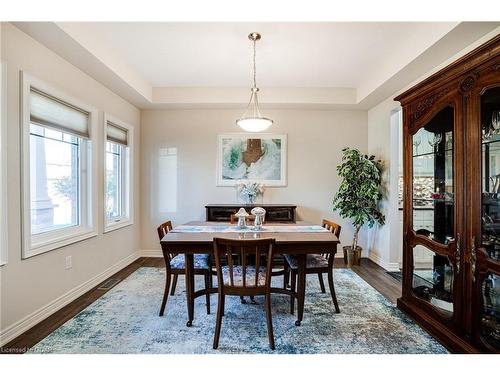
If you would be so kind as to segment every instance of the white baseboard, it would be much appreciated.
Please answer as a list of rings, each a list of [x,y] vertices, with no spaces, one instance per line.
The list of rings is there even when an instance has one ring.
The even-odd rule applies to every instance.
[[[94,277],[69,291],[41,308],[15,323],[6,328],[0,332],[0,347],[6,344],[45,319],[93,288],[114,274],[130,264],[139,258],[140,254],[135,252],[120,261]]]
[[[159,257],[163,258],[163,255],[162,250],[152,249],[142,249],[144,250],[140,250],[139,253],[141,257]]]
[[[398,262],[390,263],[392,262],[387,262],[380,257],[379,255],[372,251],[369,252],[369,257],[367,257],[375,263],[379,265],[387,271],[391,272],[395,272],[400,271],[399,264]]]

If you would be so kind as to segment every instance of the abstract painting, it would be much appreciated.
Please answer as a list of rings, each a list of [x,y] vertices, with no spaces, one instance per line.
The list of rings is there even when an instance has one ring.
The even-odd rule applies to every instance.
[[[222,134],[218,136],[217,179],[217,186],[235,186],[238,182],[245,181],[253,181],[261,183],[267,186],[286,186],[286,147],[287,139],[286,135],[266,134],[260,134],[256,135],[244,133],[236,133],[234,134]]]

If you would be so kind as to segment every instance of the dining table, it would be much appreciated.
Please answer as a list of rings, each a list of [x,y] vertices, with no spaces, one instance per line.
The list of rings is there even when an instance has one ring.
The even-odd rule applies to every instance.
[[[213,254],[213,238],[218,237],[233,239],[254,239],[275,238],[275,243],[272,254],[288,254],[296,256],[298,262],[297,279],[297,291],[293,292],[287,288],[271,288],[271,293],[277,293],[289,295],[297,299],[297,318],[294,325],[300,326],[303,318],[306,283],[306,266],[307,254],[328,254],[334,258],[339,240],[334,234],[320,226],[305,222],[285,223],[265,223],[260,230],[256,230],[252,227],[240,228],[236,224],[202,221],[192,221],[174,228],[161,239],[162,248],[165,253],[184,254],[185,260],[186,295],[188,316],[187,326],[191,328],[194,317],[194,302],[195,298],[206,295],[207,289],[202,289],[195,292],[194,271],[194,254]],[[217,288],[209,288],[209,293],[217,293]]]

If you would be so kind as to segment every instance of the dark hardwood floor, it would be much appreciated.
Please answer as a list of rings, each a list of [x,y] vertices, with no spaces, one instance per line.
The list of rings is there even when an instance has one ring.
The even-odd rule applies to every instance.
[[[47,336],[67,321],[72,318],[111,289],[101,289],[99,285],[75,300],[63,308],[30,329],[0,349],[0,354],[12,353],[23,353]],[[363,257],[360,266],[355,266],[351,269],[368,283],[376,289],[390,301],[395,304],[397,298],[401,296],[401,285],[395,279],[388,275],[384,269],[370,260]],[[139,259],[110,277],[105,282],[111,279],[119,279],[120,281],[124,279],[141,267],[164,267],[164,262],[162,258],[139,258]],[[335,259],[335,268],[346,268],[342,259]]]
[[[402,290],[401,287],[401,283],[388,274],[383,268],[367,258],[361,258],[361,266],[353,266],[351,269],[392,303],[396,305],[397,298],[401,297]],[[336,262],[336,267],[340,268],[340,266]]]

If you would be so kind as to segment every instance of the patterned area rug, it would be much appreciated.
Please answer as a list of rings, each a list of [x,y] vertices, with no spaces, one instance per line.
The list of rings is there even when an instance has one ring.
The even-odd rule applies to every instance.
[[[421,329],[350,269],[336,269],[334,275],[341,314],[335,314],[330,295],[321,293],[316,275],[308,276],[304,319],[300,328],[294,325],[295,317],[289,314],[289,300],[288,296],[272,295],[272,309],[276,348],[274,352],[268,347],[263,298],[256,297],[257,304],[240,304],[239,297],[226,297],[226,313],[223,319],[219,349],[213,351],[212,346],[217,298],[212,294],[212,315],[206,315],[204,296],[195,300],[195,319],[191,328],[186,327],[187,313],[184,290],[184,278],[180,277],[175,296],[169,296],[166,313],[162,318],[157,315],[161,301],[165,275],[164,268],[142,267],[102,297],[40,342],[29,351],[33,353],[258,353],[278,353],[289,354],[302,353],[321,354],[344,353],[447,353],[446,349]],[[197,285],[203,285],[202,280],[196,279]]]

